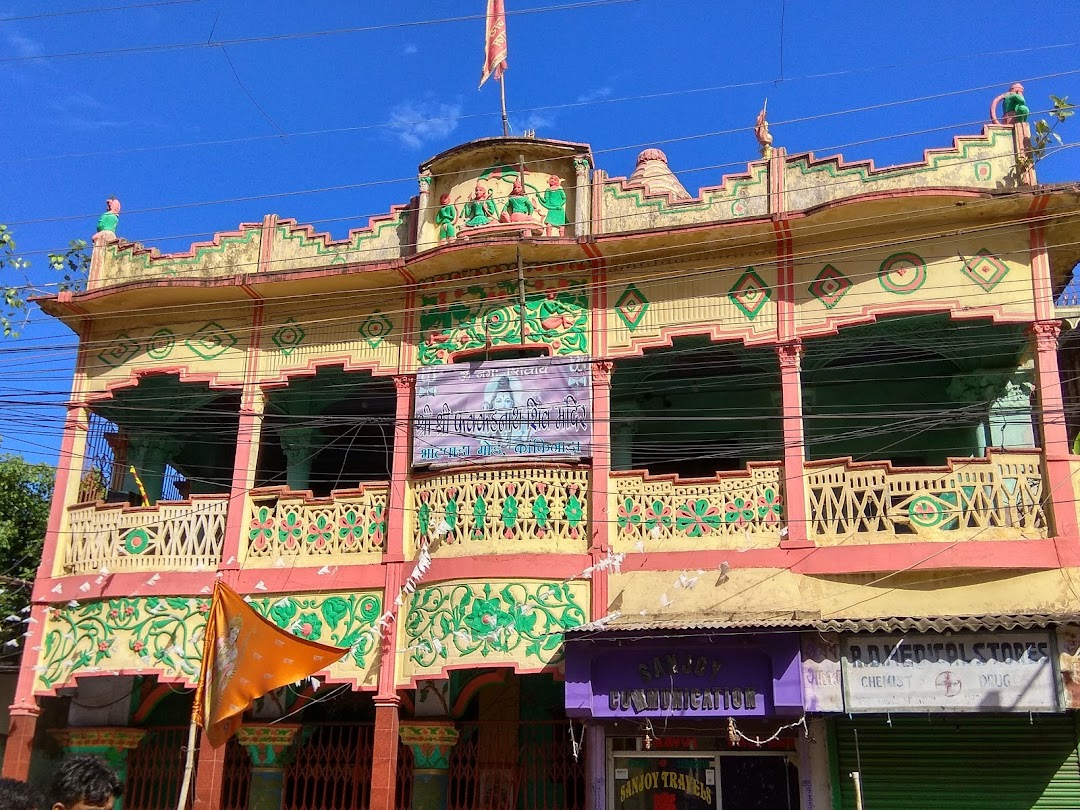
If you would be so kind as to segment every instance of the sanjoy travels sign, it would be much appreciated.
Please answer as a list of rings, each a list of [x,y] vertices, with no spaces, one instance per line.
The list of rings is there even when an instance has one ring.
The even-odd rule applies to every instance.
[[[418,373],[414,411],[412,460],[415,466],[508,461],[523,457],[561,459],[577,459],[591,455],[592,410],[591,393],[591,360],[554,357],[519,360],[483,361],[425,369]]]

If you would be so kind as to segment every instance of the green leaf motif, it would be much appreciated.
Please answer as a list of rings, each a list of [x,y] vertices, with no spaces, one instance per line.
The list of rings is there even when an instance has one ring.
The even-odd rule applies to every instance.
[[[410,600],[404,623],[410,657],[421,667],[432,666],[438,659],[448,659],[451,649],[459,657],[476,656],[483,660],[495,656],[510,660],[520,651],[538,666],[544,666],[561,659],[563,631],[586,623],[586,614],[570,584],[561,582],[539,583],[512,582],[495,590],[489,582],[482,586],[469,584],[439,585],[418,590]]]

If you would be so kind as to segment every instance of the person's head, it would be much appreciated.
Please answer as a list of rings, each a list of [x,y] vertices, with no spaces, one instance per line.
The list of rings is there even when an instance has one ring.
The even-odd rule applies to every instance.
[[[509,377],[501,376],[497,381],[490,393],[490,397],[487,403],[488,410],[501,411],[505,411],[512,410],[516,404],[514,393]]]
[[[511,194],[517,196],[523,195],[524,193],[523,185],[520,177],[516,177],[513,182]]]
[[[552,188],[558,188],[561,184],[561,178],[556,175],[551,175],[548,179],[548,185]]]
[[[121,209],[120,201],[114,197],[109,197],[106,202],[107,211],[114,214],[119,214]]]
[[[445,206],[449,204],[451,199],[449,193],[445,193],[440,196],[440,204]]]
[[[488,194],[485,189],[481,184],[477,184],[474,189],[474,200],[484,200]]]
[[[27,783],[3,777],[0,781],[0,807],[4,810],[41,810],[42,806],[39,796]]]
[[[113,810],[115,799],[122,795],[123,787],[114,772],[102,758],[91,755],[76,755],[68,758],[62,762],[56,772],[50,794],[48,807],[52,810]]]

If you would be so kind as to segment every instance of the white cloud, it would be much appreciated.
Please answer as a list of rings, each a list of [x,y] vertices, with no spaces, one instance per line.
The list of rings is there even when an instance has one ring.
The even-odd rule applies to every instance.
[[[40,56],[43,52],[43,46],[37,41],[16,32],[8,32],[6,35],[8,45],[16,56],[22,58],[27,58]]]
[[[512,121],[516,128],[522,130],[531,130],[538,131],[553,126],[555,122],[555,118],[554,114],[547,111],[536,111],[531,112],[522,119]]]
[[[577,96],[577,103],[587,103],[599,100],[610,96],[612,92],[612,88],[608,86],[597,88]]]
[[[419,49],[417,45],[413,43],[407,43],[404,48],[404,55],[413,55],[417,53]]]
[[[444,139],[457,128],[463,105],[459,103],[452,104],[440,102],[418,101],[403,101],[391,110],[388,124],[390,129],[404,145],[416,149],[430,142]]]

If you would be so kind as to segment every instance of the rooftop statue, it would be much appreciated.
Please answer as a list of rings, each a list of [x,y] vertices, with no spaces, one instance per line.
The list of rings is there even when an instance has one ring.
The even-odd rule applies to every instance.
[[[546,228],[546,236],[562,236],[564,227],[567,223],[565,209],[567,199],[565,190],[561,188],[561,179],[556,175],[551,175],[548,179],[548,189],[538,195],[538,202],[547,211],[544,221]]]
[[[116,229],[118,224],[121,207],[120,201],[114,197],[109,197],[106,202],[106,212],[99,217],[95,234],[92,240],[95,245],[106,244],[117,240]]]
[[[443,193],[440,198],[440,207],[436,215],[435,223],[439,226],[438,237],[439,241],[450,241],[454,239],[456,235],[455,221],[456,221],[458,214],[456,206],[451,200],[450,195]]]
[[[762,159],[770,159],[773,149],[773,137],[769,130],[769,125],[766,119],[767,107],[767,98],[757,117],[754,129],[755,136],[758,142]]]
[[[991,119],[993,123],[1008,125],[1027,122],[1030,111],[1023,94],[1025,89],[1021,83],[1014,83],[1007,92],[996,97],[991,103]],[[1001,104],[1002,114],[999,119],[997,112],[999,103]]]
[[[536,221],[533,204],[525,193],[521,175],[514,179],[512,188],[503,212],[500,218],[500,222],[532,222]]]
[[[496,216],[495,204],[489,192],[485,191],[483,185],[477,184],[472,197],[464,203],[463,212],[466,227],[476,227],[486,225],[495,220]]]

